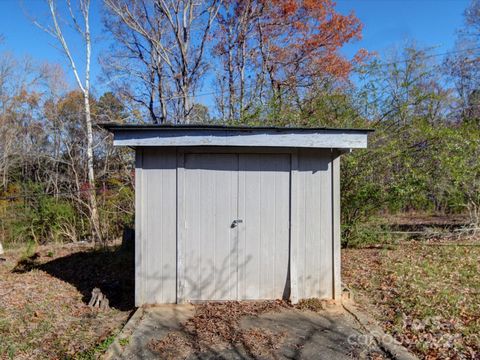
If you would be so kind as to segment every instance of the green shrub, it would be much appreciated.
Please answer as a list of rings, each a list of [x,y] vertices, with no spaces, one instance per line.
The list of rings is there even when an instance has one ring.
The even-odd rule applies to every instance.
[[[392,242],[391,234],[389,236],[389,226],[384,219],[375,217],[376,218],[371,218],[367,221],[358,221],[352,224],[346,225],[342,225],[342,234],[347,234],[342,237],[342,247],[359,247],[377,244],[387,244]]]
[[[14,243],[31,243],[40,244],[52,241],[55,242],[60,242],[76,240],[78,229],[77,218],[75,209],[70,202],[65,199],[60,198],[56,198],[50,195],[45,195],[40,186],[36,184],[28,184],[26,192],[31,195],[18,201],[13,201],[6,206],[6,210],[1,220],[6,231],[7,235],[7,242]]]
[[[101,193],[98,199],[100,217],[102,222],[102,228],[103,236],[108,239],[114,239],[122,236],[123,229],[126,227],[133,227],[134,223],[134,192],[132,187],[128,186],[121,186],[113,181],[108,185],[112,185],[112,190],[107,190]]]

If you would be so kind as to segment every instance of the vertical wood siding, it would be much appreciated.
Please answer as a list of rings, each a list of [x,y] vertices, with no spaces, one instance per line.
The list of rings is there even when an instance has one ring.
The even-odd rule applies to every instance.
[[[239,236],[239,271],[238,275],[239,299],[275,299],[288,297],[290,286],[288,276],[289,242],[290,179],[290,154],[239,154],[239,216],[244,222],[238,226]]]
[[[340,284],[339,271],[339,206],[334,207],[339,197],[339,166],[337,154],[325,149],[300,149],[285,153],[279,152],[237,153],[220,149],[209,152],[193,153],[154,147],[137,149],[136,183],[136,305],[196,300],[272,299],[292,296],[292,300],[312,297],[331,298],[338,296]],[[231,226],[234,219],[244,220],[235,227]]]
[[[184,275],[186,300],[237,300],[237,229],[231,227],[232,221],[237,217],[238,158],[237,154],[185,154],[185,194],[184,198],[185,214],[185,264]]]
[[[333,227],[332,232],[333,254],[332,253],[333,269],[333,298],[336,300],[341,300],[342,289],[341,286],[341,212],[340,175],[340,153],[337,151],[332,152],[332,187],[333,185],[332,194],[332,211],[333,215],[332,224]]]
[[[171,303],[176,303],[176,176],[176,153],[175,149],[168,150],[152,148],[144,148],[143,153],[143,158],[140,181],[137,191],[138,200],[137,205],[138,216],[142,216],[139,222],[140,229],[137,241],[142,244],[138,247],[136,281],[140,284],[136,288],[136,304]]]
[[[301,150],[298,155],[298,195],[298,206],[296,218],[298,223],[297,256],[297,261],[298,299],[316,297],[323,298],[332,298],[333,284],[333,272],[332,253],[333,249],[332,238],[332,187],[331,164],[331,155],[329,150]]]
[[[284,297],[288,283],[289,217],[289,200],[290,154],[213,154],[185,154],[185,225],[186,229],[185,242],[185,300],[219,300],[274,299]],[[242,220],[235,226],[231,227],[234,220]]]

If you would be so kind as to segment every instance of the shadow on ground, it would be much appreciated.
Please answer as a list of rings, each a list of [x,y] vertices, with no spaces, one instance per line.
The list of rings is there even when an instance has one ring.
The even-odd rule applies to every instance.
[[[122,311],[129,311],[134,309],[134,254],[132,250],[124,249],[120,247],[90,250],[77,252],[45,262],[43,257],[38,254],[35,254],[27,259],[21,260],[13,270],[16,273],[23,273],[36,269],[44,271],[51,275],[76,287],[78,291],[82,294],[82,301],[87,304],[91,297],[92,290],[99,287],[102,292],[109,300],[110,306]]]

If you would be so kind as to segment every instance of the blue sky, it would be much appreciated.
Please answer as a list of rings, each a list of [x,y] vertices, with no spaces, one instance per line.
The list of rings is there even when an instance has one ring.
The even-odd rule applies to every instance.
[[[455,31],[463,25],[463,11],[469,5],[469,0],[337,0],[337,10],[342,13],[348,13],[353,10],[364,24],[363,39],[355,44],[347,45],[343,50],[346,55],[353,55],[360,47],[381,54],[388,49],[399,47],[407,41],[415,40],[419,46],[435,46],[435,52],[442,53],[452,49],[455,39]],[[35,17],[41,22],[45,22],[48,18],[48,9],[46,3],[42,0],[0,0],[0,32],[5,38],[3,44],[0,44],[0,51],[9,51],[18,56],[29,56],[40,61],[58,62],[66,65],[65,60],[60,52],[51,45],[55,43],[52,38],[32,24],[31,17]],[[100,70],[97,61],[99,55],[106,45],[106,35],[102,29],[100,10],[101,6],[101,0],[92,0],[92,32],[94,40],[93,53],[94,62],[92,66],[93,83],[99,91],[102,87],[98,80]],[[78,48],[73,47],[72,51],[78,55]],[[73,32],[66,32],[70,36]]]
[[[435,47],[435,52],[442,53],[452,49],[455,39],[455,33],[463,24],[463,13],[470,3],[470,0],[337,0],[337,8],[342,14],[353,10],[357,16],[364,23],[363,39],[355,44],[347,45],[344,50],[346,54],[350,54],[362,47],[368,50],[376,51],[381,54],[388,49],[400,46],[406,41],[415,40],[419,46]]]

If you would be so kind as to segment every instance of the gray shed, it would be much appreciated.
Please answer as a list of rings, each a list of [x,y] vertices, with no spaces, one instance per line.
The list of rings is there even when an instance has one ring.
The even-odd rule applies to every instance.
[[[126,125],[107,124],[103,126],[114,133],[114,145],[134,147],[136,152],[136,178],[135,305],[213,300],[290,299],[294,302],[304,298],[341,299],[340,256],[340,154],[355,148],[367,148],[367,130],[350,129],[200,126],[192,125],[177,126]]]

